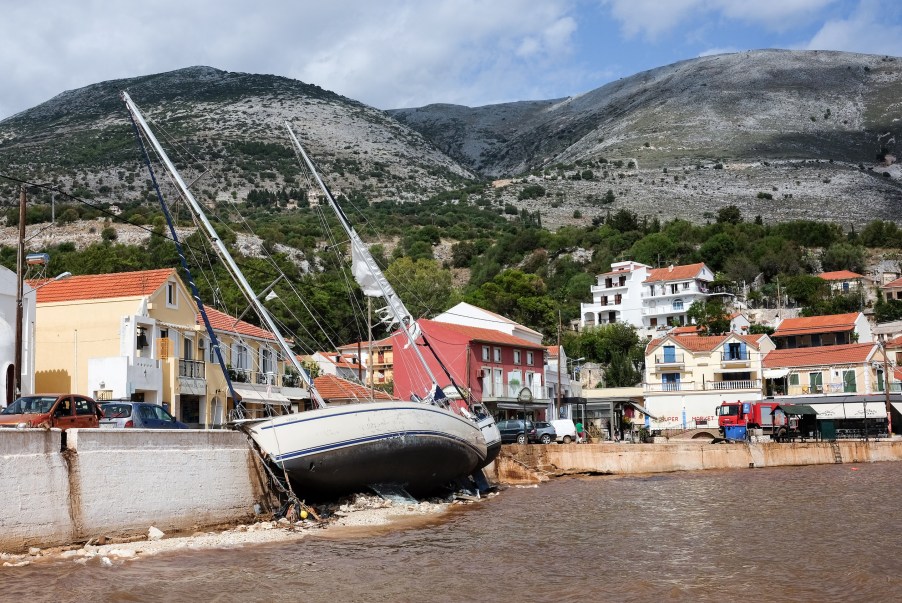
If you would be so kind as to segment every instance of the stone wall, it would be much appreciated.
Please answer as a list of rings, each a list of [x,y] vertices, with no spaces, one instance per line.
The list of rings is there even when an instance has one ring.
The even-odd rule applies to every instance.
[[[265,483],[243,433],[225,431],[174,430],[170,431],[89,429],[68,431],[65,435],[66,448],[61,451],[61,432],[54,430],[0,430],[0,492],[5,510],[0,516],[0,551],[17,551],[33,546],[51,546],[83,541],[101,536],[125,536],[145,533],[151,525],[163,530],[190,530],[246,518],[253,513],[254,504],[263,500]]]
[[[497,460],[489,469],[490,477],[501,483],[534,483],[556,476],[572,474],[634,474],[713,469],[735,469],[835,463],[837,450],[843,463],[855,463],[902,460],[902,440],[873,442],[851,441],[808,443],[723,443],[717,444],[689,442],[634,445],[630,444],[542,445],[504,446]]]

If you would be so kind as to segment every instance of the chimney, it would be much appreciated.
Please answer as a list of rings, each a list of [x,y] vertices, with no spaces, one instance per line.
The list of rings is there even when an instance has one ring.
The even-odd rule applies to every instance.
[[[672,263],[669,267],[669,272],[672,272],[674,270],[674,266]]]

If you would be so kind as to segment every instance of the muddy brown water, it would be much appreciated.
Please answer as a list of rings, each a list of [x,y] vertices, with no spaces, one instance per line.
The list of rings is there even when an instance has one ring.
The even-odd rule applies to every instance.
[[[390,529],[325,532],[294,542],[227,549],[168,553],[103,568],[96,559],[84,566],[69,560],[42,562],[19,568],[0,568],[0,601],[205,601],[291,601],[340,603],[363,602],[496,601],[902,601],[902,463],[886,463],[679,473],[646,476],[561,479],[532,488],[510,488],[494,499],[459,509],[442,518]]]

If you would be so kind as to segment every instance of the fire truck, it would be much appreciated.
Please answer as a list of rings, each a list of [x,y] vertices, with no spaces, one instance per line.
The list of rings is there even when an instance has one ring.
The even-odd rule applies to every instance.
[[[758,401],[735,401],[731,402],[725,401],[715,411],[718,418],[718,426],[721,434],[724,434],[726,426],[745,426],[749,429],[761,428],[765,434],[772,434],[774,430],[774,420],[773,409],[782,403],[772,400],[762,400]]]

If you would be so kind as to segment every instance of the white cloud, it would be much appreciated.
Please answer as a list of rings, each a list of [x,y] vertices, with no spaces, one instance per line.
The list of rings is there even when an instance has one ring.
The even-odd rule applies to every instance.
[[[602,4],[609,7],[613,17],[621,23],[622,32],[628,39],[640,35],[653,40],[681,25],[714,19],[724,19],[759,25],[775,31],[784,31],[791,27],[816,20],[824,8],[837,2],[836,0],[627,0],[601,0]]]
[[[577,28],[574,0],[495,0],[490,3],[477,0],[432,0],[428,2],[405,0],[333,0],[329,2],[266,0],[250,5],[242,0],[159,0],[144,4],[107,0],[47,0],[41,3],[21,2],[4,8],[4,35],[0,37],[0,118],[33,106],[62,91],[106,80],[159,72],[195,65],[207,65],[227,70],[277,74],[297,78],[382,108],[442,101],[475,104],[524,98],[531,93],[550,95],[560,77],[575,77],[567,69]]]
[[[882,5],[874,2],[862,2],[848,18],[828,21],[820,29],[803,47],[810,49],[845,51],[902,56],[902,25],[887,18],[889,16]]]
[[[697,55],[699,57],[703,57],[724,54],[740,52],[740,49],[733,47],[715,47],[704,50]]]

